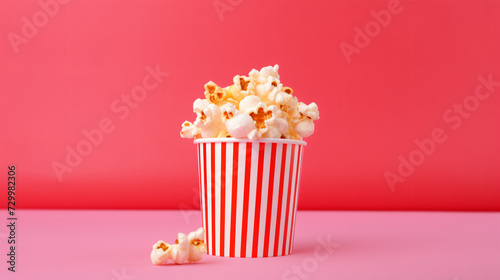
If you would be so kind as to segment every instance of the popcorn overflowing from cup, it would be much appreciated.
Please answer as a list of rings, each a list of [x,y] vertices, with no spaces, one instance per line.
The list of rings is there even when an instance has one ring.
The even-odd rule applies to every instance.
[[[204,240],[205,232],[204,228],[200,228],[186,235],[183,233],[178,233],[178,237],[175,241],[175,244],[170,244],[161,240],[153,245],[153,249],[150,256],[152,263],[156,265],[165,264],[170,260],[177,264],[180,264],[200,261],[203,255],[207,252]]]
[[[297,97],[293,95],[293,89],[282,84],[278,73],[279,65],[263,67],[260,71],[252,69],[247,76],[236,75],[233,79],[233,85],[222,88],[210,80],[204,87],[205,99],[196,99],[193,105],[193,110],[197,117],[193,123],[186,121],[182,124],[181,137],[186,138],[232,138],[256,140],[263,138],[275,138],[300,140],[313,134],[314,130],[314,121],[319,119],[318,106],[313,102],[308,105],[298,101]]]

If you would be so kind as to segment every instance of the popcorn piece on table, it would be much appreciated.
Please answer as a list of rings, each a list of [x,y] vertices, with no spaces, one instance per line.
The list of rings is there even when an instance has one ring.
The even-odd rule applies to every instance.
[[[173,262],[177,264],[181,264],[185,262],[189,259],[189,242],[187,236],[183,233],[178,233],[178,239],[175,240],[175,245],[172,246],[172,250],[171,255]]]
[[[205,232],[203,228],[199,228],[199,229],[187,235],[179,233],[174,245],[171,245],[160,240],[153,245],[153,250],[151,253],[151,257],[152,263],[156,265],[165,264],[170,260],[177,264],[182,264],[188,262],[196,262],[201,260],[204,253],[206,253],[206,247],[204,240]]]
[[[204,241],[205,232],[203,228],[199,228],[199,229],[193,232],[189,233],[188,237],[189,245],[189,257],[188,261],[193,262],[201,261],[203,254],[207,253],[207,250],[206,245]]]
[[[151,259],[153,264],[157,265],[165,263],[171,258],[172,247],[173,246],[169,244],[161,240],[159,241],[153,245],[153,249],[151,253]]]

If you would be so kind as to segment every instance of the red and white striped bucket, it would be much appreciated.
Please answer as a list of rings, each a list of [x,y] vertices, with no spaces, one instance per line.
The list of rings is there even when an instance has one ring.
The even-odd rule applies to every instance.
[[[194,140],[198,147],[198,154],[201,204],[203,225],[206,231],[206,237],[207,253],[211,255],[231,257],[267,257],[289,255],[292,251],[303,147],[307,144],[303,141],[280,139],[262,139],[258,141],[249,141],[226,138],[214,138]]]

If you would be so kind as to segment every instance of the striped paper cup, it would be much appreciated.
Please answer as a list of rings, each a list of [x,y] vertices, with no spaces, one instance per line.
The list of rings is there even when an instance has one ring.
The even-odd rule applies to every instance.
[[[198,154],[201,204],[203,225],[206,231],[206,237],[207,253],[211,255],[230,257],[267,257],[287,255],[292,252],[303,146],[307,145],[304,141],[281,139],[262,139],[258,141],[251,141],[228,138],[213,138],[211,139],[198,139],[194,141],[198,148]]]

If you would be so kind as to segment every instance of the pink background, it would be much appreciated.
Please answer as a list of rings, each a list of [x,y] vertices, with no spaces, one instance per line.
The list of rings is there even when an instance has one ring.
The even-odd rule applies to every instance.
[[[499,1],[458,1],[402,0],[388,24],[347,60],[340,47],[341,41],[354,46],[355,27],[364,27],[375,19],[369,11],[387,9],[389,1],[228,1],[234,5],[219,15],[213,5],[224,1],[73,1],[60,5],[45,24],[41,6],[34,0],[0,2],[0,45],[0,166],[6,177],[8,164],[17,166],[17,206],[24,208],[110,208],[189,209],[198,208],[196,146],[179,136],[180,123],[193,119],[192,102],[203,95],[203,84],[211,80],[223,86],[228,85],[235,74],[246,74],[253,68],[279,64],[282,83],[292,88],[301,101],[308,103],[314,101],[319,105],[321,118],[316,124],[316,133],[307,140],[298,209],[500,210],[500,129],[500,87],[492,87],[493,92],[464,117],[452,112],[447,122],[443,117],[455,105],[468,100],[470,108],[480,75],[500,82]],[[69,173],[63,173],[61,182],[52,168],[53,162],[65,163],[66,147],[75,148],[85,137],[81,130],[95,130],[103,119],[109,119],[114,129]],[[413,141],[431,137],[437,127],[447,136],[412,174],[391,188],[384,177],[386,171],[398,173],[399,155],[407,158],[417,147]],[[132,90],[148,73],[145,68],[157,66],[170,74],[125,116],[112,110],[111,105]],[[8,36],[23,36],[24,16],[33,23],[33,14],[41,27],[16,48]],[[1,190],[0,197],[5,201],[6,191]]]

